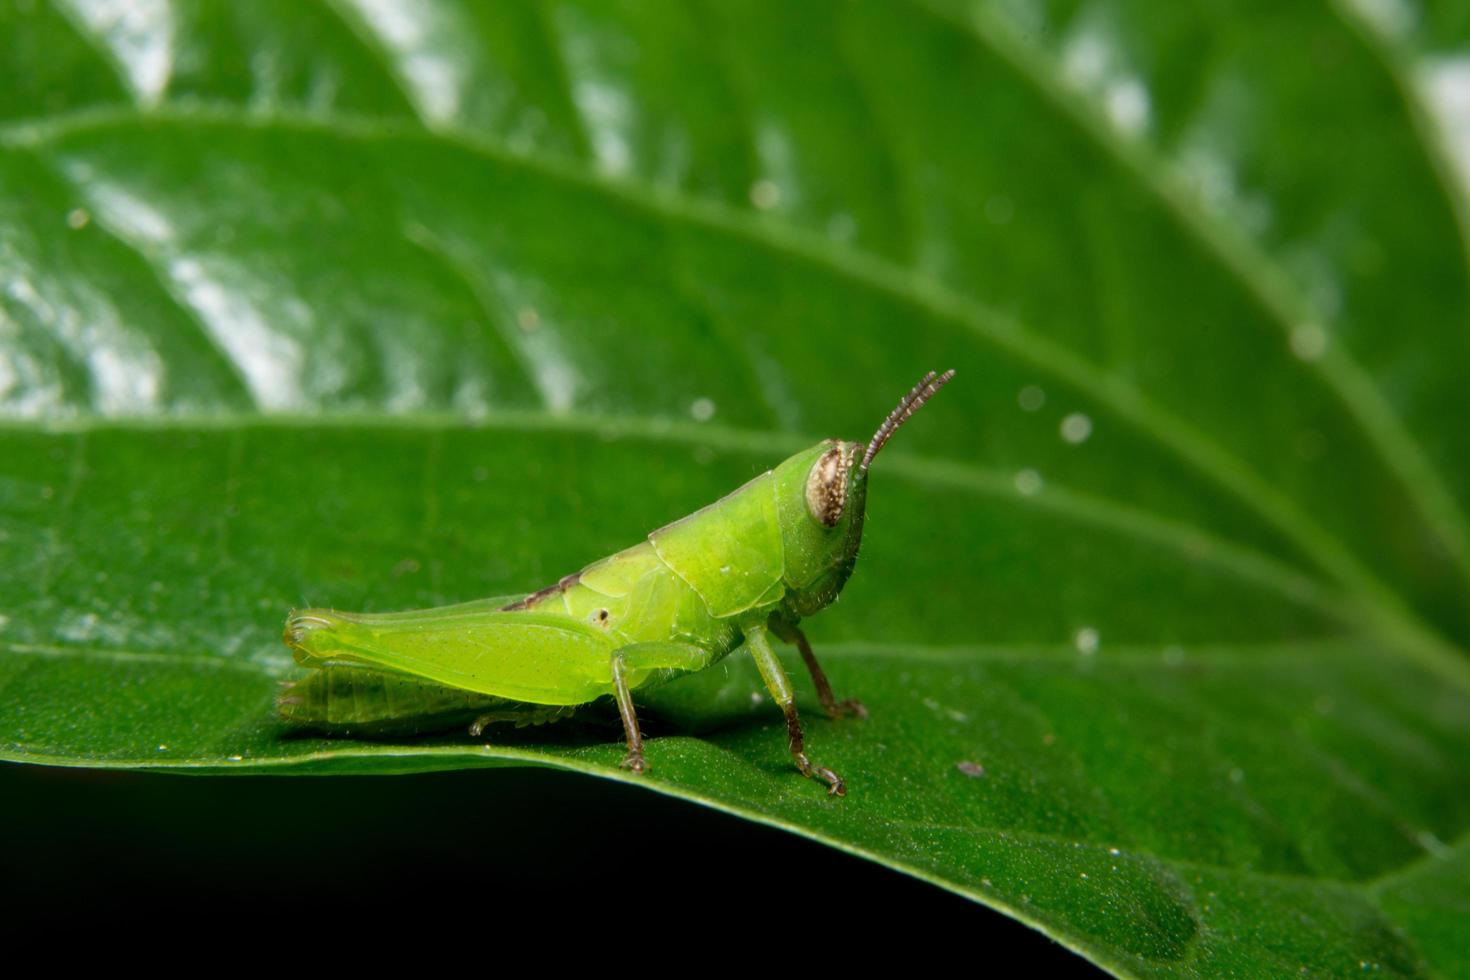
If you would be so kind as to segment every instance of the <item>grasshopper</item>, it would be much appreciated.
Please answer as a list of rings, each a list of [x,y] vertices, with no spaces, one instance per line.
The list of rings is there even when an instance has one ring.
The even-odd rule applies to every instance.
[[[555,720],[605,695],[616,699],[628,748],[622,766],[639,774],[649,768],[631,694],[679,675],[708,668],[741,645],[750,650],[768,691],[785,716],[790,754],[803,776],[824,780],[831,795],[846,795],[843,778],[808,757],[791,682],[772,648],[771,635],[796,645],[828,715],[867,717],[861,702],[837,699],[798,622],[832,603],[854,570],[863,531],[869,465],[895,431],[954,375],[929,372],[897,405],[866,444],[829,439],[798,453],[716,502],[648,535],[645,540],[532,593],[400,613],[362,614],[314,608],[291,611],[283,636],[298,663],[316,670],[288,686],[277,702],[285,721],[332,731],[428,730],[473,715],[472,736],[494,723],[536,724]]]

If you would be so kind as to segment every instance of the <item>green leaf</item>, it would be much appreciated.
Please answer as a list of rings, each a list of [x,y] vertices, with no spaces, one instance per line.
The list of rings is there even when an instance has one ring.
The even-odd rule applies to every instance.
[[[286,609],[306,602],[382,611],[531,589],[644,536],[821,436],[863,437],[924,369],[956,367],[958,378],[876,463],[864,554],[842,601],[809,626],[840,695],[864,699],[870,721],[830,723],[803,697],[813,755],[849,779],[850,797],[832,801],[790,768],[779,719],[744,656],[650,697],[649,787],[806,835],[917,875],[1014,915],[1121,975],[1466,974],[1470,868],[1470,441],[1461,376],[1470,358],[1467,196],[1457,104],[1470,26],[1452,12],[1385,5],[1070,3],[417,3],[358,0],[112,5],[56,0],[0,9],[0,755],[29,763],[214,772],[377,773],[536,763],[622,780],[617,723],[389,742],[299,737],[273,720],[272,694],[294,668],[278,638]]]

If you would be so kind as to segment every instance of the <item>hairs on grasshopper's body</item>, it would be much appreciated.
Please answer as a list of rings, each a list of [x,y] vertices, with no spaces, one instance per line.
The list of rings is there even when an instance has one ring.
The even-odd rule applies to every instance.
[[[853,571],[862,538],[869,464],[896,429],[953,376],[929,374],[902,400],[867,444],[830,439],[804,450],[709,506],[649,534],[645,540],[530,594],[401,613],[357,614],[321,609],[295,610],[288,619],[284,637],[300,663],[318,670],[283,693],[279,709],[287,721],[329,731],[375,733],[427,730],[474,715],[473,734],[492,722],[538,723],[563,717],[576,707],[610,694],[617,702],[628,736],[625,766],[639,772],[647,767],[630,693],[715,663],[742,644],[749,649],[773,697],[786,717],[790,750],[801,773],[822,778],[835,795],[846,791],[837,774],[808,760],[790,683],[771,647],[769,633],[797,644],[829,714],[864,714],[860,703],[836,701],[797,623],[832,602]]]

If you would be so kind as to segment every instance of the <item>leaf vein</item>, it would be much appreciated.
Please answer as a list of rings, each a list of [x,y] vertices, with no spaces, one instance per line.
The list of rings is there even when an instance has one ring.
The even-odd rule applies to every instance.
[[[555,93],[562,101],[570,124],[575,155],[582,161],[594,160],[593,146],[586,121],[575,97],[571,70],[561,50],[559,33],[542,0],[532,0],[530,7],[533,12],[533,18],[541,35],[546,60],[555,84]]]
[[[450,276],[465,287],[490,325],[494,329],[529,386],[537,395],[544,410],[549,413],[553,411],[551,397],[518,331],[497,309],[495,304],[471,266],[462,259],[432,231],[423,225],[416,225],[411,233],[405,233],[405,239],[438,263]]]
[[[50,0],[50,5],[73,32],[98,58],[108,69],[123,92],[127,94],[133,107],[141,107],[142,98],[132,77],[126,70],[114,50],[96,35],[78,14],[72,3],[61,0]]]
[[[430,120],[425,114],[418,94],[408,83],[399,66],[389,55],[391,49],[384,38],[379,34],[355,11],[350,12],[342,6],[345,0],[320,0],[321,7],[334,16],[367,55],[373,61],[413,115],[418,124],[426,129],[430,127]]]

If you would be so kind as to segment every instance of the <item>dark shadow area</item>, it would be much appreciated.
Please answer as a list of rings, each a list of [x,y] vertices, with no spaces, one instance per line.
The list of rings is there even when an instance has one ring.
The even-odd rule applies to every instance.
[[[901,874],[790,835],[636,788],[549,770],[509,769],[392,777],[264,777],[214,778],[1,766],[0,877],[4,921],[34,937],[45,928],[165,932],[176,937],[241,934],[272,943],[287,935],[319,935],[346,949],[354,935],[399,946],[448,938],[497,959],[497,944],[559,934],[575,945],[635,937],[662,950],[709,943],[754,969],[774,961],[851,966],[863,955],[952,947],[973,964],[1025,963],[1028,972],[1096,975],[1084,961],[1031,930],[972,902]]]

